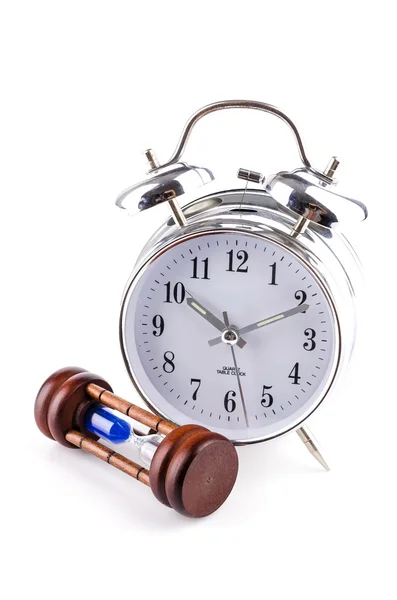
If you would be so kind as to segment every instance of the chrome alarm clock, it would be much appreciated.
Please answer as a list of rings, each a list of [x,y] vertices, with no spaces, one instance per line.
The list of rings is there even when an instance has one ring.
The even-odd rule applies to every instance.
[[[239,444],[262,442],[295,430],[319,462],[328,467],[304,422],[330,393],[348,360],[354,343],[356,322],[354,299],[359,266],[356,255],[343,233],[343,226],[366,219],[367,209],[362,203],[335,193],[335,172],[339,162],[335,157],[324,171],[314,168],[308,159],[298,130],[289,117],[272,105],[251,101],[223,101],[206,106],[191,117],[170,160],[161,166],[152,150],[145,151],[150,167],[148,180],[124,190],[117,199],[117,205],[131,214],[168,202],[173,214],[154,235],[142,250],[123,297],[120,321],[120,336],[122,352],[131,380],[142,398],[157,414],[178,424],[195,423],[211,428]],[[201,196],[200,188],[215,179],[209,169],[189,165],[180,159],[192,130],[199,119],[212,112],[232,108],[248,108],[267,112],[279,117],[291,128],[298,145],[302,166],[291,172],[283,171],[268,177],[247,169],[239,169],[238,177],[244,184]]]

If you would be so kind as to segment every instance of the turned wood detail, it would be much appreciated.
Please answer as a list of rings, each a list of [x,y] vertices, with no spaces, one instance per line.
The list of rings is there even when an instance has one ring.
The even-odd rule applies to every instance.
[[[66,439],[72,444],[111,465],[130,476],[150,487],[149,478],[149,471],[143,467],[104,445],[83,435],[79,431],[73,430],[69,430],[66,434]]]
[[[87,386],[86,391],[90,397],[108,407],[116,410],[138,422],[143,424],[163,435],[167,435],[172,431],[178,427],[178,426],[161,418],[146,410],[130,403],[127,401],[94,383],[92,383]]]

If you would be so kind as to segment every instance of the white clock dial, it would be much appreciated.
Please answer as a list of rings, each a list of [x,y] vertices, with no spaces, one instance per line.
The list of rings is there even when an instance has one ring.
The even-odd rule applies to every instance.
[[[339,331],[334,311],[327,294],[312,270],[294,254],[284,247],[262,236],[236,232],[198,234],[174,244],[149,262],[132,281],[125,298],[122,313],[122,343],[127,365],[135,383],[142,395],[159,413],[180,424],[197,422],[240,442],[253,441],[273,437],[296,426],[314,410],[328,390],[336,371],[339,351]]]

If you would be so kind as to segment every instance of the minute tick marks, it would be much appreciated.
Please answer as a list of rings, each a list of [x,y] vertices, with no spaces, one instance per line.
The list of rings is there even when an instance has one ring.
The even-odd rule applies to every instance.
[[[328,300],[312,272],[294,255],[270,240],[251,235],[227,233],[201,235],[199,240],[190,237],[158,256],[140,278],[128,307],[131,325],[129,343],[136,353],[135,361],[140,363],[139,388],[160,413],[177,422],[189,422],[189,416],[194,411],[200,423],[239,440],[266,435],[293,421],[316,399],[330,373],[334,348],[334,330]],[[225,333],[223,315],[226,311],[230,320],[231,333],[212,346],[207,343]],[[244,417],[240,388],[246,405],[248,425]],[[315,299],[322,303],[322,315],[317,314]],[[310,277],[311,294],[302,282]],[[237,369],[233,362],[230,348],[234,348]],[[148,298],[150,305],[142,304],[141,299]],[[302,392],[294,395],[294,386]],[[240,344],[235,349],[233,344],[236,339]],[[188,302],[196,304],[194,311]],[[144,352],[149,347],[151,353]]]

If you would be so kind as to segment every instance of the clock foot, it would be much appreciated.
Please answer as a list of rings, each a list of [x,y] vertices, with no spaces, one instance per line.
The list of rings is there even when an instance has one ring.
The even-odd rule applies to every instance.
[[[298,429],[297,433],[302,442],[303,442],[308,450],[316,459],[323,467],[327,471],[331,470],[330,469],[319,450],[318,445],[316,441],[308,428],[305,426]]]

